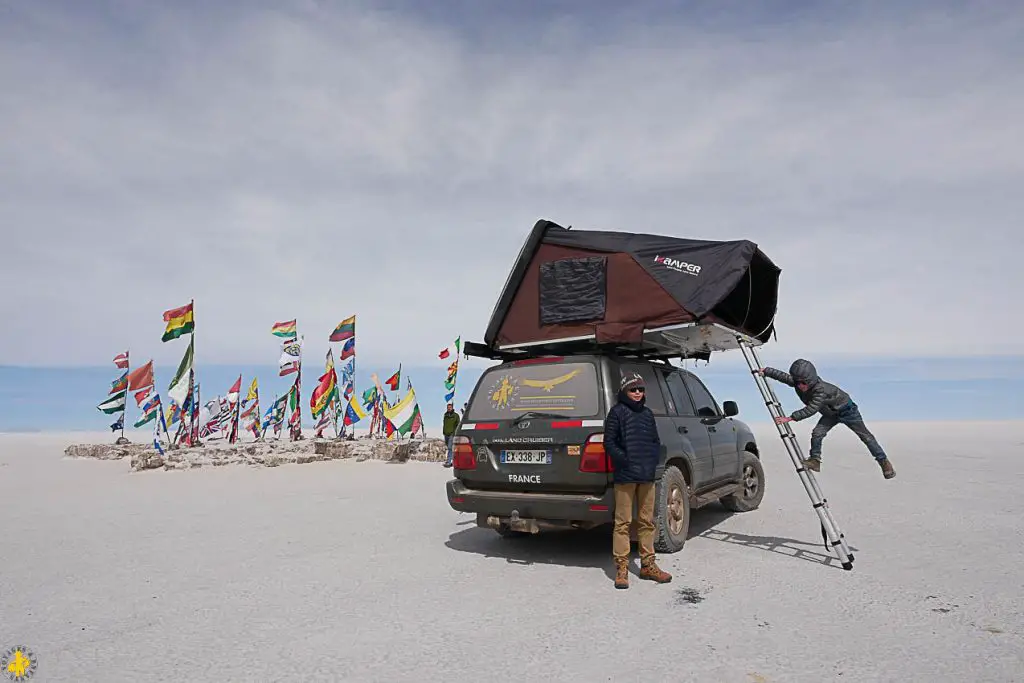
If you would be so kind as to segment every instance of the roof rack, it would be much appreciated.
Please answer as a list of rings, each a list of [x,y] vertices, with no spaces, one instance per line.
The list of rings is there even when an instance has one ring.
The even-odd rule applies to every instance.
[[[636,344],[612,343],[599,343],[594,336],[560,339],[494,348],[475,342],[464,342],[463,353],[468,357],[476,357],[505,362],[547,356],[562,356],[600,354],[648,360],[709,360],[711,353],[738,348],[741,340],[759,346],[761,342],[718,323],[689,323],[645,332],[642,343]]]

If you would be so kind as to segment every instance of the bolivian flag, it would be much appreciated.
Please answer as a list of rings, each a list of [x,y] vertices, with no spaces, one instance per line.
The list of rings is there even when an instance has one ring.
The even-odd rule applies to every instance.
[[[271,333],[276,336],[286,338],[293,338],[297,336],[296,327],[297,329],[297,320],[290,320],[292,321],[280,322],[276,322],[271,329]]]
[[[325,411],[329,402],[333,399],[337,397],[337,389],[334,371],[328,371],[319,378],[319,383],[313,391],[311,396],[310,405],[313,417],[317,417]]]
[[[193,302],[188,303],[190,304],[163,312],[163,318],[167,325],[161,341],[166,342],[194,331]]]

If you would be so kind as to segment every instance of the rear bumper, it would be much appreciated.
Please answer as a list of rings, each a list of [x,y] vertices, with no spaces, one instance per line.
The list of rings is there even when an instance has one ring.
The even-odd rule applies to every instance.
[[[582,522],[588,525],[611,523],[614,519],[614,489],[610,487],[603,495],[538,493],[521,493],[472,489],[468,488],[458,479],[448,480],[446,487],[449,504],[455,511],[478,514],[478,518],[495,517],[503,521],[515,518],[560,523]]]

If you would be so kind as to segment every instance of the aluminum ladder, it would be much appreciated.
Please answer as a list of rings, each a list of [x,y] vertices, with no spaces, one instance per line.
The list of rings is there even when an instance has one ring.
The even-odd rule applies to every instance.
[[[806,468],[797,438],[789,423],[776,424],[777,429],[814,509],[818,515],[821,524],[822,538],[826,546],[839,560],[844,570],[852,570],[854,557],[838,524],[835,520],[812,471]],[[773,420],[784,415],[781,404],[776,396],[767,379],[758,372],[763,366],[754,346],[742,338],[737,338],[740,348]]]

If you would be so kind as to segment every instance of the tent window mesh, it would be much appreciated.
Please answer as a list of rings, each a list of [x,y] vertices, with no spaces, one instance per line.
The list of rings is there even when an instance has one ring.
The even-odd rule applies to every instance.
[[[539,275],[539,297],[540,323],[544,325],[603,320],[605,315],[607,299],[607,257],[582,257],[562,259],[541,264]]]

